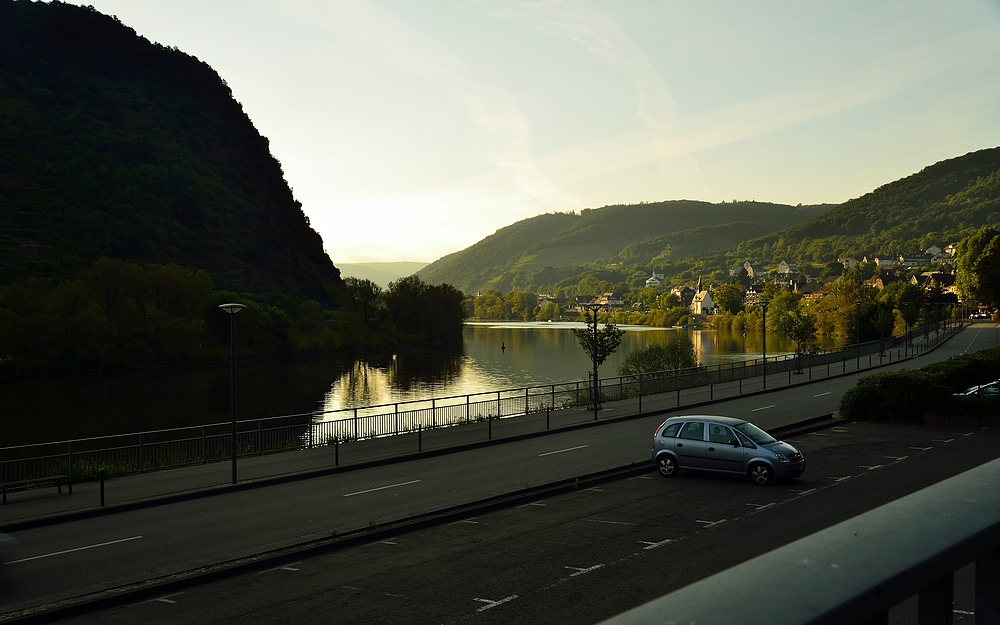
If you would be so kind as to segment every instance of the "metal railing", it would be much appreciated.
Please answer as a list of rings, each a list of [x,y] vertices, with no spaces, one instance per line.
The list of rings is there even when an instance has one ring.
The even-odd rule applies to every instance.
[[[601,625],[636,625],[706,623],[717,625],[824,625],[888,623],[888,610],[917,594],[920,625],[943,625],[953,623],[954,572],[975,561],[974,613],[976,625],[1000,625],[1000,488],[1000,460],[995,460],[738,565],[607,620]]]
[[[237,457],[247,457],[410,433],[477,422],[489,422],[492,437],[492,420],[592,406],[594,386],[590,380],[378,405],[240,421],[237,433]],[[211,424],[0,448],[0,482],[10,482],[54,475],[67,475],[75,482],[97,479],[102,468],[108,477],[229,460],[230,422]],[[787,372],[790,385],[793,371],[807,370],[810,380],[819,366],[826,364],[826,377],[850,371],[851,360],[859,370],[866,355],[869,367],[910,357],[929,349],[958,329],[953,327],[926,335],[926,340],[908,348],[903,337],[800,354],[782,354],[759,359],[692,368],[598,379],[595,389],[600,403],[636,398],[641,413],[643,398],[674,392],[679,407],[682,390],[708,386],[710,399],[715,385],[738,381],[738,395],[744,392],[742,381],[760,377],[766,382],[768,377]]]

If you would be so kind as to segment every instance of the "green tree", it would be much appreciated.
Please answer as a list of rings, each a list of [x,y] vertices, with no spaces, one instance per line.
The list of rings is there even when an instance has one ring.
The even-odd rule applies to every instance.
[[[597,329],[597,313],[595,309],[592,313],[592,321],[590,327],[574,329],[573,331],[581,346],[590,358],[593,364],[593,375],[592,388],[596,389],[598,378],[598,367],[605,362],[609,356],[615,352],[621,343],[625,332],[611,323],[606,323],[603,329]],[[593,397],[595,410],[600,407],[600,398]]]
[[[561,313],[559,306],[554,302],[550,301],[543,305],[539,310],[535,317],[536,321],[548,321],[557,319],[560,317]]]
[[[801,310],[794,310],[785,314],[781,323],[783,333],[795,343],[795,350],[798,363],[797,369],[801,374],[801,355],[816,334],[816,321],[813,315]]]
[[[623,376],[645,374],[663,371],[697,367],[697,358],[695,353],[693,341],[686,333],[676,332],[664,343],[653,344],[630,351],[623,360],[618,370],[619,374]]]
[[[743,304],[745,293],[743,286],[737,283],[727,283],[716,287],[713,293],[713,301],[723,312],[734,315],[743,309]]]
[[[979,302],[987,305],[994,309],[1000,308],[1000,236],[996,236],[987,246],[976,261],[973,270],[975,277],[977,298]]]
[[[875,311],[872,315],[870,319],[872,326],[879,332],[880,338],[880,355],[884,353],[884,339],[891,334],[895,324],[895,319],[892,310],[892,306],[884,302],[877,302]]]
[[[984,226],[975,233],[960,241],[956,254],[957,267],[956,282],[964,302],[974,302],[985,301],[980,291],[980,270],[986,270],[986,266],[980,266],[979,261],[986,251],[1000,236],[1000,230],[990,226]]]

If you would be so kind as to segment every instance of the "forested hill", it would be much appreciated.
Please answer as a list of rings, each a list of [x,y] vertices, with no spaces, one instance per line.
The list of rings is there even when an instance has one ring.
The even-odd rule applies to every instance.
[[[149,42],[113,17],[70,4],[0,0],[0,284],[35,275],[65,279],[103,255],[139,263],[174,263],[208,271],[218,287],[261,296],[277,292],[326,301],[341,279],[284,178],[280,164],[219,75],[210,66],[180,51]]]
[[[662,263],[707,251],[733,247],[749,237],[762,235],[815,217],[832,206],[792,206],[759,202],[713,203],[680,200],[630,205],[619,205],[583,210],[580,214],[568,213],[545,214],[517,222],[500,230],[470,247],[440,259],[418,273],[432,284],[445,282],[457,285],[467,293],[492,287],[506,290],[525,279],[536,285],[554,284],[581,271],[581,266],[597,262],[639,265]]]
[[[942,246],[958,241],[983,225],[1000,223],[1000,147],[973,152],[933,164],[912,175],[884,185],[867,194],[848,201],[809,221],[743,243],[730,256],[775,262],[783,258],[799,261],[825,261],[842,256],[862,257],[868,255],[915,253],[932,244]]]

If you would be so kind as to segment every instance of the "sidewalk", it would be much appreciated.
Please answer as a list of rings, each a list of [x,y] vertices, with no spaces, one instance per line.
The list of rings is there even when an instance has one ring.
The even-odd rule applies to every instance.
[[[479,446],[498,444],[527,437],[544,436],[547,431],[557,431],[660,414],[742,396],[750,396],[860,372],[890,365],[887,359],[881,366],[876,353],[869,368],[867,357],[803,369],[803,373],[784,372],[768,375],[766,391],[763,378],[759,377],[615,401],[605,401],[596,423],[593,409],[581,408],[539,412],[487,422],[477,422],[382,438],[238,459],[238,484],[231,484],[231,462],[223,462],[157,471],[111,479],[105,481],[105,507],[100,506],[100,481],[74,483],[72,496],[64,489],[61,495],[52,487],[7,493],[7,505],[0,506],[0,529],[102,514],[263,486],[343,471],[363,469],[374,464],[402,462]],[[767,426],[775,429],[793,424],[778,422]],[[903,360],[893,360],[892,365],[905,363],[918,356]],[[921,356],[947,343],[946,339]]]

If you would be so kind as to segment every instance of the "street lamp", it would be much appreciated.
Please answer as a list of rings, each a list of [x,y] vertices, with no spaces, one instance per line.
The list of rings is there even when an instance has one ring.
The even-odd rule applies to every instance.
[[[863,302],[859,301],[854,301],[854,305],[856,306],[856,331],[857,353],[857,369],[860,370],[860,348],[861,344],[860,337],[860,312],[861,306]]]
[[[237,450],[236,437],[237,433],[236,416],[236,380],[235,357],[235,317],[241,310],[245,308],[245,305],[237,303],[227,303],[218,306],[223,310],[230,315],[231,345],[231,445],[230,445],[232,468],[232,483],[236,485],[237,479]]]
[[[597,388],[598,378],[598,349],[597,326],[597,311],[605,305],[591,302],[579,304],[579,306],[588,310],[592,313],[592,347],[593,377],[591,386],[592,390],[592,402],[595,421],[597,420],[597,412],[600,408]]]
[[[763,372],[763,389],[766,389],[766,311],[770,301],[765,299],[758,302],[758,304],[762,309],[762,350]]]

